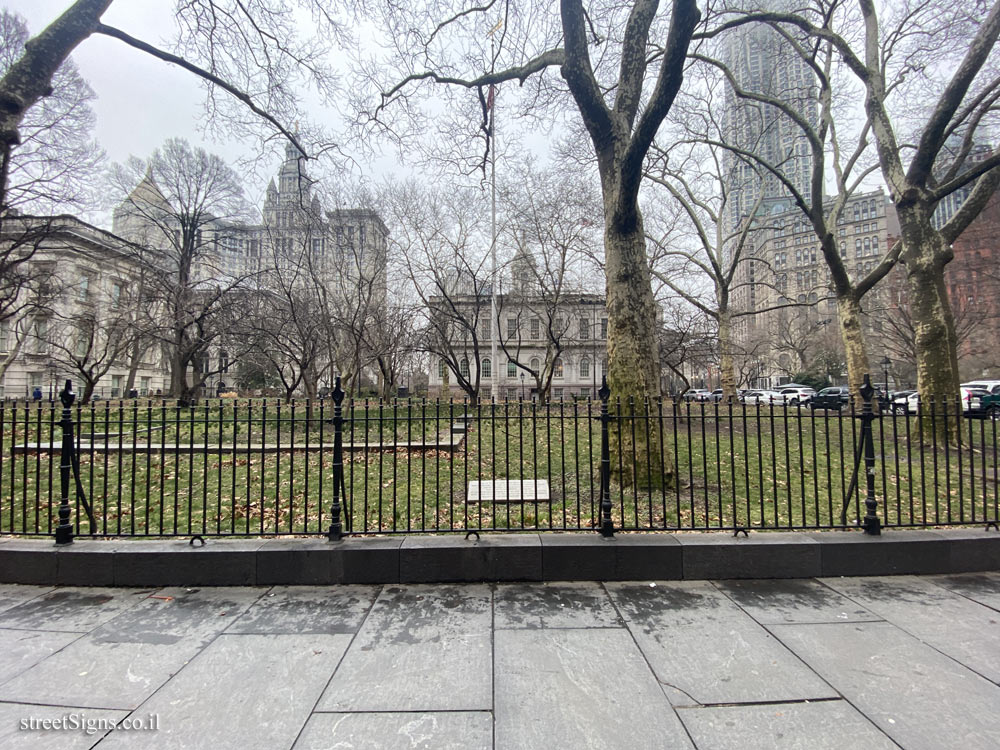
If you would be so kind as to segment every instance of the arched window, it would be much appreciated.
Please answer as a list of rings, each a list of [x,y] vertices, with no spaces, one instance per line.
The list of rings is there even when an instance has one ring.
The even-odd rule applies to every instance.
[[[860,218],[860,205],[855,203],[853,210],[853,215],[854,221],[858,221]]]
[[[444,380],[446,376],[447,368],[447,362],[443,359],[439,361],[438,374],[439,379]]]
[[[535,357],[530,360],[529,366],[532,371],[537,374],[540,370],[541,365],[539,358]]]
[[[462,377],[467,378],[469,377],[469,363],[468,359],[463,357],[460,363],[460,373]]]
[[[870,254],[871,250],[871,239],[868,237],[864,237],[864,255],[866,256]]]
[[[562,378],[564,374],[564,369],[562,359],[557,357],[553,364],[553,376],[556,378]]]
[[[488,378],[492,377],[492,361],[488,358],[483,358],[481,366],[481,373],[482,377]]]
[[[517,368],[516,363],[512,360],[508,360],[507,364],[506,375],[507,378],[515,378],[517,374]]]
[[[877,201],[874,199],[872,199],[870,205],[870,213],[872,217],[877,216]]]
[[[579,368],[581,373],[579,373],[581,378],[590,378],[590,362],[587,357],[583,357],[580,362]]]

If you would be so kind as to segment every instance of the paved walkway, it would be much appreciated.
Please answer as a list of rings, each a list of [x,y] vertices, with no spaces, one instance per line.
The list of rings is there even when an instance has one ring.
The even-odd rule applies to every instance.
[[[195,748],[282,749],[545,748],[809,748],[998,748],[1000,740],[1000,573],[949,576],[775,581],[579,584],[445,585],[137,590],[0,586],[0,746],[4,748]],[[122,718],[158,726],[151,729],[106,728]],[[81,727],[43,731],[45,719]]]

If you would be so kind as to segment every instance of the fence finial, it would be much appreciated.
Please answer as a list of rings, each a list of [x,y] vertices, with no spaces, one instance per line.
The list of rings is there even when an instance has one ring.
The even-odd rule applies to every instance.
[[[70,408],[73,404],[75,400],[75,395],[72,390],[72,380],[67,379],[63,390],[58,394],[61,402],[65,408]]]
[[[598,396],[600,400],[605,402],[609,399],[610,395],[610,390],[607,383],[606,375],[602,375],[602,382],[601,387],[598,392]]]

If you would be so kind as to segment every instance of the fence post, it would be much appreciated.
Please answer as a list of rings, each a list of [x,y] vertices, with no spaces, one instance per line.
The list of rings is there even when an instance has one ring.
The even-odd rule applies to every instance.
[[[865,502],[866,512],[862,525],[865,534],[872,535],[881,535],[881,523],[876,513],[877,503],[875,496],[875,455],[873,439],[873,422],[876,417],[873,410],[873,398],[875,390],[870,381],[870,376],[865,373],[862,387],[860,391],[863,401],[861,414],[862,438],[864,446],[864,457],[866,477],[866,495]]]
[[[62,441],[60,470],[61,498],[58,514],[59,523],[55,531],[55,545],[67,545],[73,543],[74,531],[70,522],[71,510],[69,499],[70,476],[73,464],[73,453],[75,449],[74,429],[71,408],[75,400],[71,381],[67,380],[64,388],[58,395],[63,406],[62,417],[60,423],[62,430]]]
[[[610,390],[606,381],[606,376],[602,376],[602,385],[598,392],[600,400],[601,444],[600,475],[600,490],[601,494],[600,507],[600,520],[599,531],[602,536],[609,538],[614,537],[614,529],[611,515],[612,505],[610,493],[610,449],[609,424],[614,418],[609,414],[608,405]]]
[[[343,452],[342,431],[343,427],[342,404],[345,394],[341,387],[341,378],[337,376],[332,394],[334,405],[334,413],[333,417],[334,431],[333,466],[333,497],[331,505],[331,524],[327,536],[330,541],[339,541],[343,536],[341,493],[343,477]]]

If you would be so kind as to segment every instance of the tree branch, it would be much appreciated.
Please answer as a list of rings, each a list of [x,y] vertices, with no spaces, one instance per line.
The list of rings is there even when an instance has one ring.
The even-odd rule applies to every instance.
[[[162,60],[175,64],[223,89],[242,102],[257,115],[271,124],[286,138],[307,158],[307,153],[296,136],[285,127],[272,115],[257,105],[249,95],[210,72],[199,67],[181,57],[154,47],[116,28],[98,22],[95,32],[117,39],[133,47]]]

